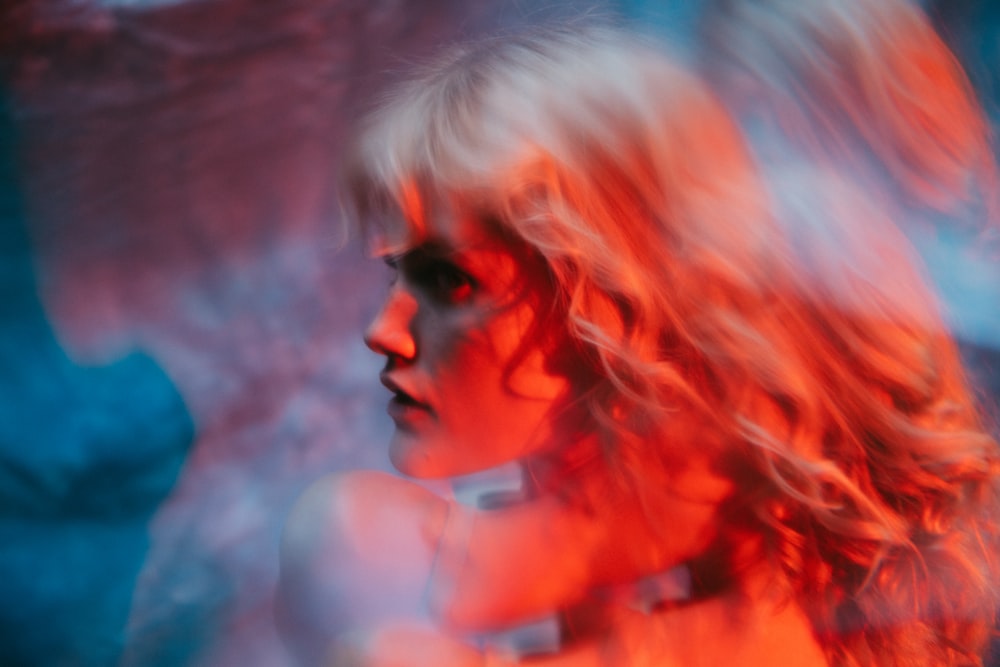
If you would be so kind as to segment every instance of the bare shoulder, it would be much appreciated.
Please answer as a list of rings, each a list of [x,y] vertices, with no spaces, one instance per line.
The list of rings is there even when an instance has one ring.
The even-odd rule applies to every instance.
[[[374,558],[373,566],[389,555],[385,551],[394,544],[404,544],[415,549],[422,543],[433,549],[447,510],[445,501],[424,488],[410,481],[380,471],[355,471],[327,476],[312,484],[296,503],[286,522],[282,543],[282,554],[297,562],[304,556],[320,556],[324,558],[334,555],[348,558],[353,555]]]
[[[440,529],[448,510],[446,502],[425,488],[389,474],[375,471],[360,471],[327,476],[312,484],[297,502],[286,521],[281,548],[281,567],[276,616],[288,644],[321,646],[344,633],[400,618],[418,619],[426,617],[425,593]]]

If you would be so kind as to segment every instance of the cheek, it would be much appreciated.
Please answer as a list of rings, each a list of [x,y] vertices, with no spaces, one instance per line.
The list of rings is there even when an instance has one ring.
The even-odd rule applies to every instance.
[[[545,344],[551,334],[535,326],[535,309],[525,303],[497,317],[486,331],[485,344],[491,352],[496,367],[503,373],[504,388],[511,396],[534,401],[552,401],[566,394],[568,387],[566,376],[550,370],[558,366],[551,363],[552,345]]]
[[[456,386],[475,386],[495,363],[491,341],[482,325],[482,318],[473,315],[460,313],[429,318],[421,329],[422,337],[420,362],[438,392],[454,393]]]
[[[480,391],[488,390],[491,385],[498,385],[501,377],[516,374],[519,356],[524,350],[519,349],[527,328],[525,314],[519,308],[499,313],[474,310],[440,315],[428,319],[421,328],[423,335],[423,362],[440,390],[451,392],[455,386],[477,387]]]
[[[544,445],[552,438],[549,422],[560,400],[568,394],[570,384],[564,377],[547,371],[547,356],[538,345],[523,345],[527,321],[522,313],[513,312],[493,319],[485,326],[447,327],[453,334],[440,337],[434,351],[438,362],[433,370],[442,403],[441,420],[448,447],[459,447],[462,457],[476,458],[474,467],[480,469],[515,459]]]
[[[507,382],[510,393],[525,400],[551,402],[567,395],[570,388],[568,380],[565,376],[551,372],[548,368],[547,357],[541,350],[531,350],[511,374]]]

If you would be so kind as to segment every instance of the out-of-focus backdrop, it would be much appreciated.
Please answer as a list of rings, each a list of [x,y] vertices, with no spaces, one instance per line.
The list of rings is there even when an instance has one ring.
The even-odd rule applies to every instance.
[[[361,345],[360,332],[379,304],[386,278],[353,242],[342,243],[333,184],[338,155],[357,109],[386,79],[444,42],[563,16],[611,12],[662,32],[682,48],[692,46],[700,3],[685,0],[581,2],[515,0],[5,0],[0,18],[0,665],[279,666],[290,663],[273,630],[271,608],[280,529],[293,500],[313,479],[337,469],[387,467],[385,393],[377,383],[378,359]],[[1000,2],[939,0],[927,8],[964,64],[994,122],[1000,97]],[[980,301],[965,307],[975,325],[966,347],[987,383],[997,381],[998,316]],[[942,289],[964,295],[972,276]]]

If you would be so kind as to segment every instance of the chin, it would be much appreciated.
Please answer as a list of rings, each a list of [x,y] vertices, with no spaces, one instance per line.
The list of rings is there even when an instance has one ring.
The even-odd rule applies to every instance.
[[[444,479],[473,474],[489,470],[495,465],[491,462],[471,461],[462,461],[453,449],[438,447],[432,443],[409,434],[397,432],[392,439],[389,450],[389,459],[394,468],[400,473],[408,477],[427,480]]]
[[[412,478],[433,480],[475,475],[482,473],[493,474],[519,462],[525,453],[518,451],[509,452],[498,447],[495,456],[483,456],[483,450],[476,451],[466,447],[456,446],[456,437],[440,437],[432,438],[425,435],[397,428],[391,439],[389,447],[389,458],[392,465],[399,473]]]
[[[419,438],[411,434],[401,432],[397,430],[392,439],[389,450],[390,462],[397,471],[406,476],[421,479],[436,479],[451,476],[452,472],[448,470],[446,466],[442,466],[440,461],[432,455],[433,448]]]

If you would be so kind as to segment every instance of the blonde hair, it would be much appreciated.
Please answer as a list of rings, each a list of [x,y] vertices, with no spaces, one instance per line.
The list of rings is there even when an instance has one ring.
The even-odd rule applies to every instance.
[[[810,618],[834,665],[971,665],[982,650],[994,603],[992,559],[997,446],[984,430],[953,347],[911,258],[895,251],[888,258],[867,252],[871,240],[897,248],[892,225],[844,186],[829,194],[823,172],[801,187],[807,202],[769,202],[737,127],[703,84],[646,41],[608,27],[548,30],[455,48],[399,86],[368,119],[344,165],[344,187],[352,215],[369,227],[388,214],[398,216],[382,232],[405,231],[394,243],[416,243],[428,230],[428,205],[441,194],[458,199],[485,222],[534,249],[545,261],[579,361],[599,378],[584,398],[606,445],[598,461],[636,502],[669,491],[670,476],[685,453],[670,440],[671,422],[693,414],[720,462],[739,487],[722,520],[731,534],[756,532]]]

